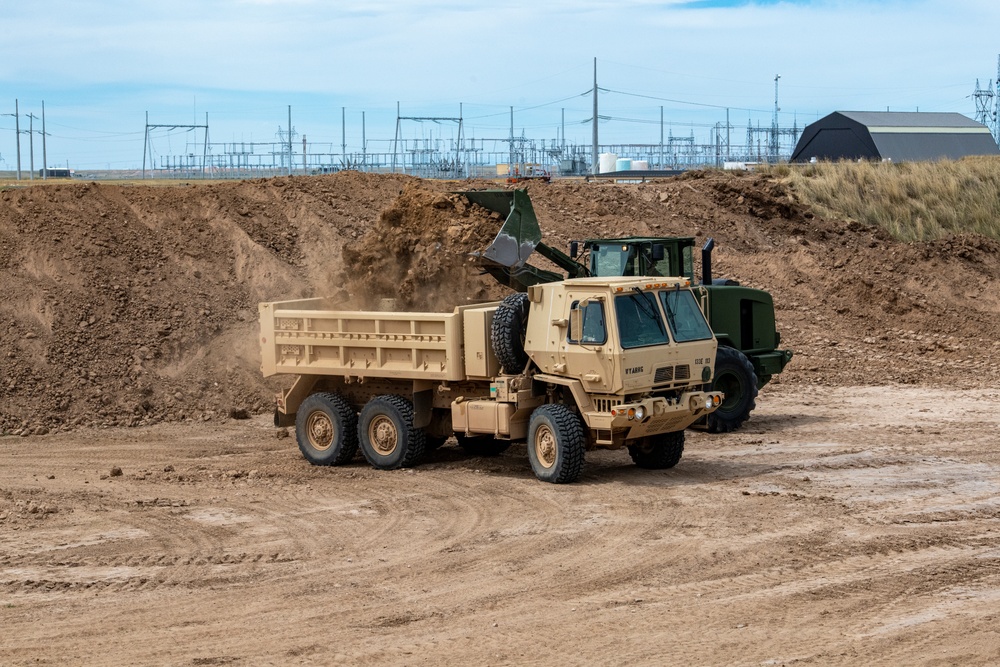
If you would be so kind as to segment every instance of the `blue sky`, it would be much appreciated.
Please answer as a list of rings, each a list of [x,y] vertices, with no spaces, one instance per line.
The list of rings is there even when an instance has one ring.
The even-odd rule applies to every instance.
[[[354,2],[325,0],[99,0],[0,0],[4,26],[0,49],[0,114],[11,114],[18,99],[23,130],[31,113],[39,117],[44,99],[49,163],[77,168],[125,168],[142,165],[145,113],[154,124],[203,124],[207,112],[211,142],[274,141],[292,106],[292,127],[313,145],[340,152],[343,108],[348,152],[360,150],[363,128],[369,152],[388,151],[396,129],[396,102],[403,116],[459,116],[461,106],[466,138],[506,138],[513,106],[515,134],[555,141],[563,125],[569,142],[589,143],[593,63],[596,56],[600,88],[601,142],[659,142],[661,105],[669,133],[709,143],[713,125],[726,122],[726,108],[740,141],[748,121],[769,126],[774,104],[774,76],[779,75],[780,124],[801,126],[835,110],[911,110],[974,113],[973,88],[996,77],[1000,4],[992,0],[805,0],[743,2],[736,0],[561,0],[488,3],[463,0]],[[161,131],[153,135],[155,155],[187,153],[193,134]],[[16,160],[13,116],[0,115],[0,169],[12,169]],[[456,130],[451,123],[403,122],[404,138],[450,138]],[[40,135],[35,135],[35,167],[41,167]],[[23,135],[22,164],[28,168],[27,135]]]

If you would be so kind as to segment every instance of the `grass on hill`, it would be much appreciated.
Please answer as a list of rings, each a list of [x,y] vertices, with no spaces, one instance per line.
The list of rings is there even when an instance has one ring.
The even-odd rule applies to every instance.
[[[1000,240],[1000,158],[976,157],[954,161],[891,163],[855,162],[820,163],[799,166],[779,165],[765,171],[789,184],[802,203],[812,206],[816,214],[833,219],[852,220],[886,229],[893,236],[904,241],[925,241],[941,238],[951,234],[976,233]]]

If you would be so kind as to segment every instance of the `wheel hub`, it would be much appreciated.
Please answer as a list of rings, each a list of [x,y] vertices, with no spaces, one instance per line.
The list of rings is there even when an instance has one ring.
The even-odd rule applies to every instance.
[[[369,439],[373,448],[381,455],[389,455],[396,449],[398,442],[398,434],[394,423],[387,417],[381,416],[374,419],[371,423],[369,429]]]
[[[543,425],[538,428],[536,435],[534,444],[536,456],[540,464],[546,468],[550,468],[555,464],[556,454],[556,443],[554,435],[550,428]]]
[[[306,428],[307,435],[310,445],[317,450],[324,451],[330,448],[334,441],[334,427],[332,422],[327,415],[321,412],[313,412],[308,418]]]

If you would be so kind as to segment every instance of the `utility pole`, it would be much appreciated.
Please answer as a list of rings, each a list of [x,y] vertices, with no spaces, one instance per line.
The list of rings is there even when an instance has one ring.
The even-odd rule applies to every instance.
[[[346,143],[346,107],[342,107],[342,167],[347,168]]]
[[[288,105],[288,176],[292,176],[292,168],[293,148],[292,143],[293,139],[292,135],[291,114],[291,105]]]
[[[510,108],[510,123],[509,146],[508,176],[514,176],[514,136],[513,105]]]
[[[659,147],[660,151],[659,169],[664,169],[664,108],[661,104],[660,109],[660,143]]]
[[[16,98],[15,103],[15,113],[11,114],[0,114],[6,116],[13,116],[15,119],[15,130],[17,153],[17,180],[21,180],[20,142],[18,100]]]
[[[29,119],[29,141],[30,163],[30,173],[29,180],[33,181],[34,170],[33,151],[33,120],[37,117],[32,113],[26,114]]]
[[[598,156],[598,95],[597,72],[597,58],[594,56],[593,98],[592,140],[592,175],[597,175],[599,171]]]
[[[42,131],[43,153],[43,161],[42,176],[43,180],[47,180],[47,156],[46,141],[45,118],[45,114],[44,99],[42,102]]]
[[[362,164],[365,168],[367,167],[366,150],[366,130],[365,115],[365,111],[362,111]]]
[[[773,157],[775,163],[778,159],[779,146],[778,115],[780,108],[778,102],[778,82],[781,76],[776,74],[774,79],[775,83],[775,96],[774,113],[772,122],[770,146],[769,151]]]

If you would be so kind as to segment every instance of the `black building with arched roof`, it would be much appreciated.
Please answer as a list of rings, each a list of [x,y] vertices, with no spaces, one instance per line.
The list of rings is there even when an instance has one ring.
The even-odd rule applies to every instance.
[[[955,159],[972,155],[1000,155],[1000,150],[986,126],[958,113],[910,112],[873,112],[837,111],[805,127],[791,157],[791,162],[808,162],[814,159],[834,161],[843,160],[930,161],[942,159]]]

